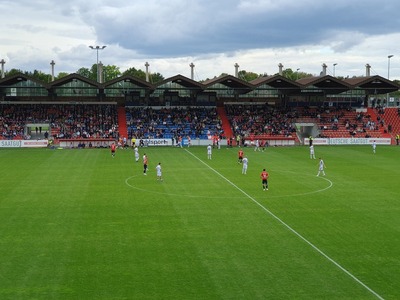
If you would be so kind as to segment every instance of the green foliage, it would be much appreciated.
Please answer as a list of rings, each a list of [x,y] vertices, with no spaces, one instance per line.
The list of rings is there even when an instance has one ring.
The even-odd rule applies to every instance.
[[[143,80],[147,79],[146,78],[146,75],[144,71],[142,70],[137,70],[136,68],[132,67],[123,72],[122,75],[128,75],[139,78]]]
[[[5,71],[5,75],[6,77],[9,76],[13,76],[18,74],[25,73],[22,70],[18,69],[11,69],[7,71]]]
[[[50,82],[51,80],[51,76],[50,74],[46,74],[41,71],[37,70],[34,70],[33,73],[25,72],[25,74],[41,81],[46,82]]]
[[[295,81],[302,78],[312,77],[313,75],[309,73],[301,72],[300,71],[300,70],[293,71],[291,68],[287,68],[289,69],[284,69],[282,72],[282,76],[291,80]],[[280,73],[275,73],[275,75],[278,75]]]
[[[120,68],[114,65],[103,65],[102,70],[103,68],[103,75],[104,81],[108,81],[118,77],[121,76]],[[80,75],[95,81],[97,81],[97,64],[93,64],[91,68],[90,69],[86,68],[80,68],[76,73]]]
[[[238,76],[239,78],[248,82],[249,82],[262,76],[262,75],[254,73],[255,72],[248,72],[244,70],[242,70],[238,72]]]
[[[69,73],[64,72],[60,72],[56,77],[55,75],[55,80],[56,80],[60,79],[69,75]]]
[[[92,70],[91,70],[87,68],[81,67],[83,68],[78,69],[76,73],[84,77],[94,80],[96,80],[96,73],[97,67],[95,64],[94,67],[92,65]],[[93,68],[95,68],[94,73],[93,72]]]
[[[151,73],[149,77],[151,83],[155,84],[164,80],[165,79],[164,76],[159,73]]]
[[[128,75],[142,79],[142,80],[146,80],[146,75],[145,71],[141,70],[137,70],[136,68],[132,67],[122,73],[122,75]],[[164,76],[163,76],[159,73],[150,73],[149,76],[149,81],[152,83],[156,83],[161,81],[164,80]]]
[[[103,65],[104,80],[105,82],[116,78],[121,76],[122,72],[121,74],[120,68],[114,65],[105,65],[104,67]]]
[[[51,80],[51,76],[50,74],[42,73],[44,72],[37,70],[32,71],[34,72],[23,71],[19,69],[12,69],[10,70],[5,72],[5,76],[11,76],[19,74],[21,74],[21,73],[36,79],[40,81],[46,82],[50,82]]]

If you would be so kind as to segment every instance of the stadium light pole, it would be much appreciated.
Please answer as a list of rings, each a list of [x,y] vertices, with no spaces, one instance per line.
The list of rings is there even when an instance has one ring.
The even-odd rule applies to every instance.
[[[6,63],[4,59],[1,59],[0,63],[1,65],[1,78],[3,79],[5,76],[4,67],[5,63]]]
[[[54,81],[54,71],[55,61],[53,60],[52,59],[50,63],[51,67],[51,81]]]
[[[335,70],[337,63],[334,63],[333,66],[333,77],[335,77]]]
[[[91,50],[96,50],[96,54],[97,54],[96,58],[97,74],[97,82],[101,82],[99,80],[99,50],[102,50],[107,47],[105,45],[101,46],[97,45],[95,46],[89,46],[89,48],[93,49]]]
[[[388,55],[388,73],[387,78],[389,81],[390,67],[390,59],[395,55]]]
[[[390,59],[395,55],[388,55],[388,65],[387,78],[389,81],[390,69]],[[386,106],[389,107],[389,93],[387,93]]]
[[[300,68],[297,68],[296,73],[296,80],[300,79],[299,78],[299,72]]]

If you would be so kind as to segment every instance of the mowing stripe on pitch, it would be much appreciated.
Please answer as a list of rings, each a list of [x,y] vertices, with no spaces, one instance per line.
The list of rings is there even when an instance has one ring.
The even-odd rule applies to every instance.
[[[251,200],[260,207],[271,216],[283,225],[294,234],[310,246],[320,254],[332,263],[346,274],[371,293],[379,299],[385,300],[380,295],[370,288],[355,276],[326,254],[316,246],[308,240],[277,216],[251,196],[216,170],[210,166],[205,162],[191,152],[186,149],[184,150],[191,155],[203,164],[234,187]]]

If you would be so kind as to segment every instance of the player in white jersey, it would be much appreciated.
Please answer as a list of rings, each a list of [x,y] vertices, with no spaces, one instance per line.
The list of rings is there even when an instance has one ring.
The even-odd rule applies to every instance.
[[[260,143],[258,139],[256,139],[255,144],[255,145],[254,151],[258,151],[256,150],[260,151]]]
[[[138,147],[135,146],[134,151],[135,158],[136,162],[138,162],[140,158]]]
[[[322,158],[319,158],[319,168],[317,176],[321,175],[320,174],[321,172],[324,177],[325,175],[324,168],[326,168],[326,167]]]
[[[246,175],[248,166],[248,158],[246,157],[245,156],[242,160],[242,174]]]
[[[310,151],[310,159],[317,159],[315,157],[314,146],[312,145],[309,147]]]
[[[156,166],[156,170],[157,180],[161,180],[162,182],[162,174],[161,163],[160,163]]]
[[[207,153],[208,159],[210,159],[211,161],[212,157],[212,146],[210,145],[208,145],[207,149]]]

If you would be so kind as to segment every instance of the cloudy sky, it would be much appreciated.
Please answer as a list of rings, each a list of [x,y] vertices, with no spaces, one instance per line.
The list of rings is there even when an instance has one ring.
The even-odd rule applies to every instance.
[[[392,79],[400,79],[400,0],[339,0],[333,1],[317,0],[129,0],[0,0],[1,19],[0,26],[0,59],[6,60],[5,71],[14,68],[26,71],[40,70],[51,74],[50,61],[55,60],[55,73],[64,72],[72,73],[83,67],[90,68],[96,61],[96,52],[88,46],[107,45],[104,50],[99,51],[99,60],[106,65],[116,65],[123,71],[131,67],[145,70],[145,61],[150,64],[149,71],[168,77],[180,74],[190,77],[190,63],[195,63],[194,80],[204,80],[224,73],[235,74],[235,63],[239,64],[239,70],[271,75],[278,72],[278,64],[282,63],[287,68],[317,75],[321,72],[323,62],[328,66],[327,74],[339,76],[365,76],[365,64],[371,64],[371,75],[380,75]]]

